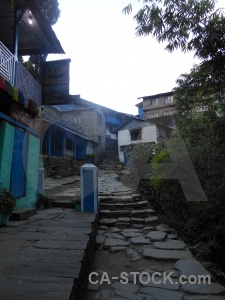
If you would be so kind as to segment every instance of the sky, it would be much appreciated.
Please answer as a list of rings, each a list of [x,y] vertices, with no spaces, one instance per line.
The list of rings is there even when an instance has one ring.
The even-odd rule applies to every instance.
[[[152,36],[144,37],[136,37],[135,32],[136,24],[131,15],[127,16],[122,13],[122,9],[132,0],[59,0],[59,7],[62,14],[53,28],[66,54],[67,55],[49,55],[47,60],[63,59],[70,58],[70,94],[75,95],[79,94],[82,98],[124,113],[134,114],[138,114],[137,107],[134,106],[141,101],[140,97],[162,93],[171,91],[176,85],[176,80],[180,74],[188,72],[198,60],[193,57],[193,53],[188,53],[184,54],[177,50],[172,53],[164,50],[166,44],[159,44]],[[137,1],[132,1],[133,8],[137,10],[138,6]]]

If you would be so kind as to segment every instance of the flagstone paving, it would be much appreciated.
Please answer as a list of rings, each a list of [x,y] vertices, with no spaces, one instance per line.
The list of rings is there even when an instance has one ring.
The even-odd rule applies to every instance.
[[[83,293],[82,288],[83,281],[88,275],[88,269],[92,261],[93,246],[95,241],[96,221],[96,214],[90,214],[78,213],[73,209],[52,208],[41,210],[35,215],[24,221],[10,221],[8,226],[0,226],[0,300],[16,299],[21,300],[48,300],[52,299],[63,300],[68,300],[72,294],[72,299],[80,300]]]
[[[137,192],[130,189],[117,180],[117,175],[111,171],[100,170],[99,194],[100,195],[100,217],[98,234],[96,239],[97,243],[97,248],[92,271],[97,273],[90,274],[90,282],[86,293],[85,300],[204,300],[225,300],[225,288],[221,285],[215,282],[210,274],[206,270],[197,260],[193,258],[185,243],[179,239],[174,231],[166,224],[161,224],[155,212],[149,205],[147,201],[143,201],[141,197]],[[202,275],[208,275],[211,282],[206,281],[193,284],[188,282],[182,283],[182,276],[186,279],[194,279],[194,276],[201,276],[199,280],[202,279]]]

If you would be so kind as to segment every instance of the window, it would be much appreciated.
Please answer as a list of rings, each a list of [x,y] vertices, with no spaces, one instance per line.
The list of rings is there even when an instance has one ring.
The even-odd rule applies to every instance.
[[[160,115],[157,113],[153,113],[155,114],[150,114],[149,117],[149,119],[154,118],[156,118]]]
[[[141,140],[142,139],[141,134],[141,129],[134,129],[136,130],[131,130],[130,132],[131,140],[133,141],[137,140]]]
[[[74,119],[74,124],[80,124],[81,122],[81,116],[79,115],[80,116],[75,116]]]
[[[166,98],[165,96],[164,103],[167,104],[173,103],[173,97],[171,96],[167,96]]]
[[[102,124],[102,114],[101,116],[98,112],[97,115],[97,124],[101,126]]]
[[[158,98],[154,99],[152,99],[151,102],[151,106],[157,106],[158,104]]]
[[[73,148],[73,143],[72,139],[67,138],[66,143],[66,148],[67,150],[71,150],[72,152]]]

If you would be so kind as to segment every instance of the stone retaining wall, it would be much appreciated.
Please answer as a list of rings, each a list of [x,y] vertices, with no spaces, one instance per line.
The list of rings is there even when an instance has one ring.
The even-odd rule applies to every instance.
[[[89,281],[88,282],[88,277],[92,270],[92,265],[94,260],[94,256],[96,247],[96,238],[99,219],[99,215],[97,213],[95,220],[92,224],[92,231],[90,235],[89,234],[89,239],[82,261],[82,265],[80,271],[79,277],[74,279],[74,283],[69,300],[85,300],[85,294]]]
[[[65,177],[77,175],[78,177],[80,174],[80,168],[84,163],[85,165],[85,161],[79,160],[74,160],[64,159],[59,157],[49,156],[44,156],[43,154],[42,158],[43,160],[43,164],[45,172],[45,176],[48,177],[60,176]]]

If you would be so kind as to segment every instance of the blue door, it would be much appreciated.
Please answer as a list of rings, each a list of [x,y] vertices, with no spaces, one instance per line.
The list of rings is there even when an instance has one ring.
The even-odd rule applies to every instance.
[[[22,131],[15,128],[14,135],[13,155],[12,160],[11,177],[11,181],[10,192],[16,197],[23,197],[25,194],[25,159],[24,161],[26,148],[25,145],[25,133]]]
[[[124,152],[124,164],[127,165],[129,160],[129,157],[125,151]]]

